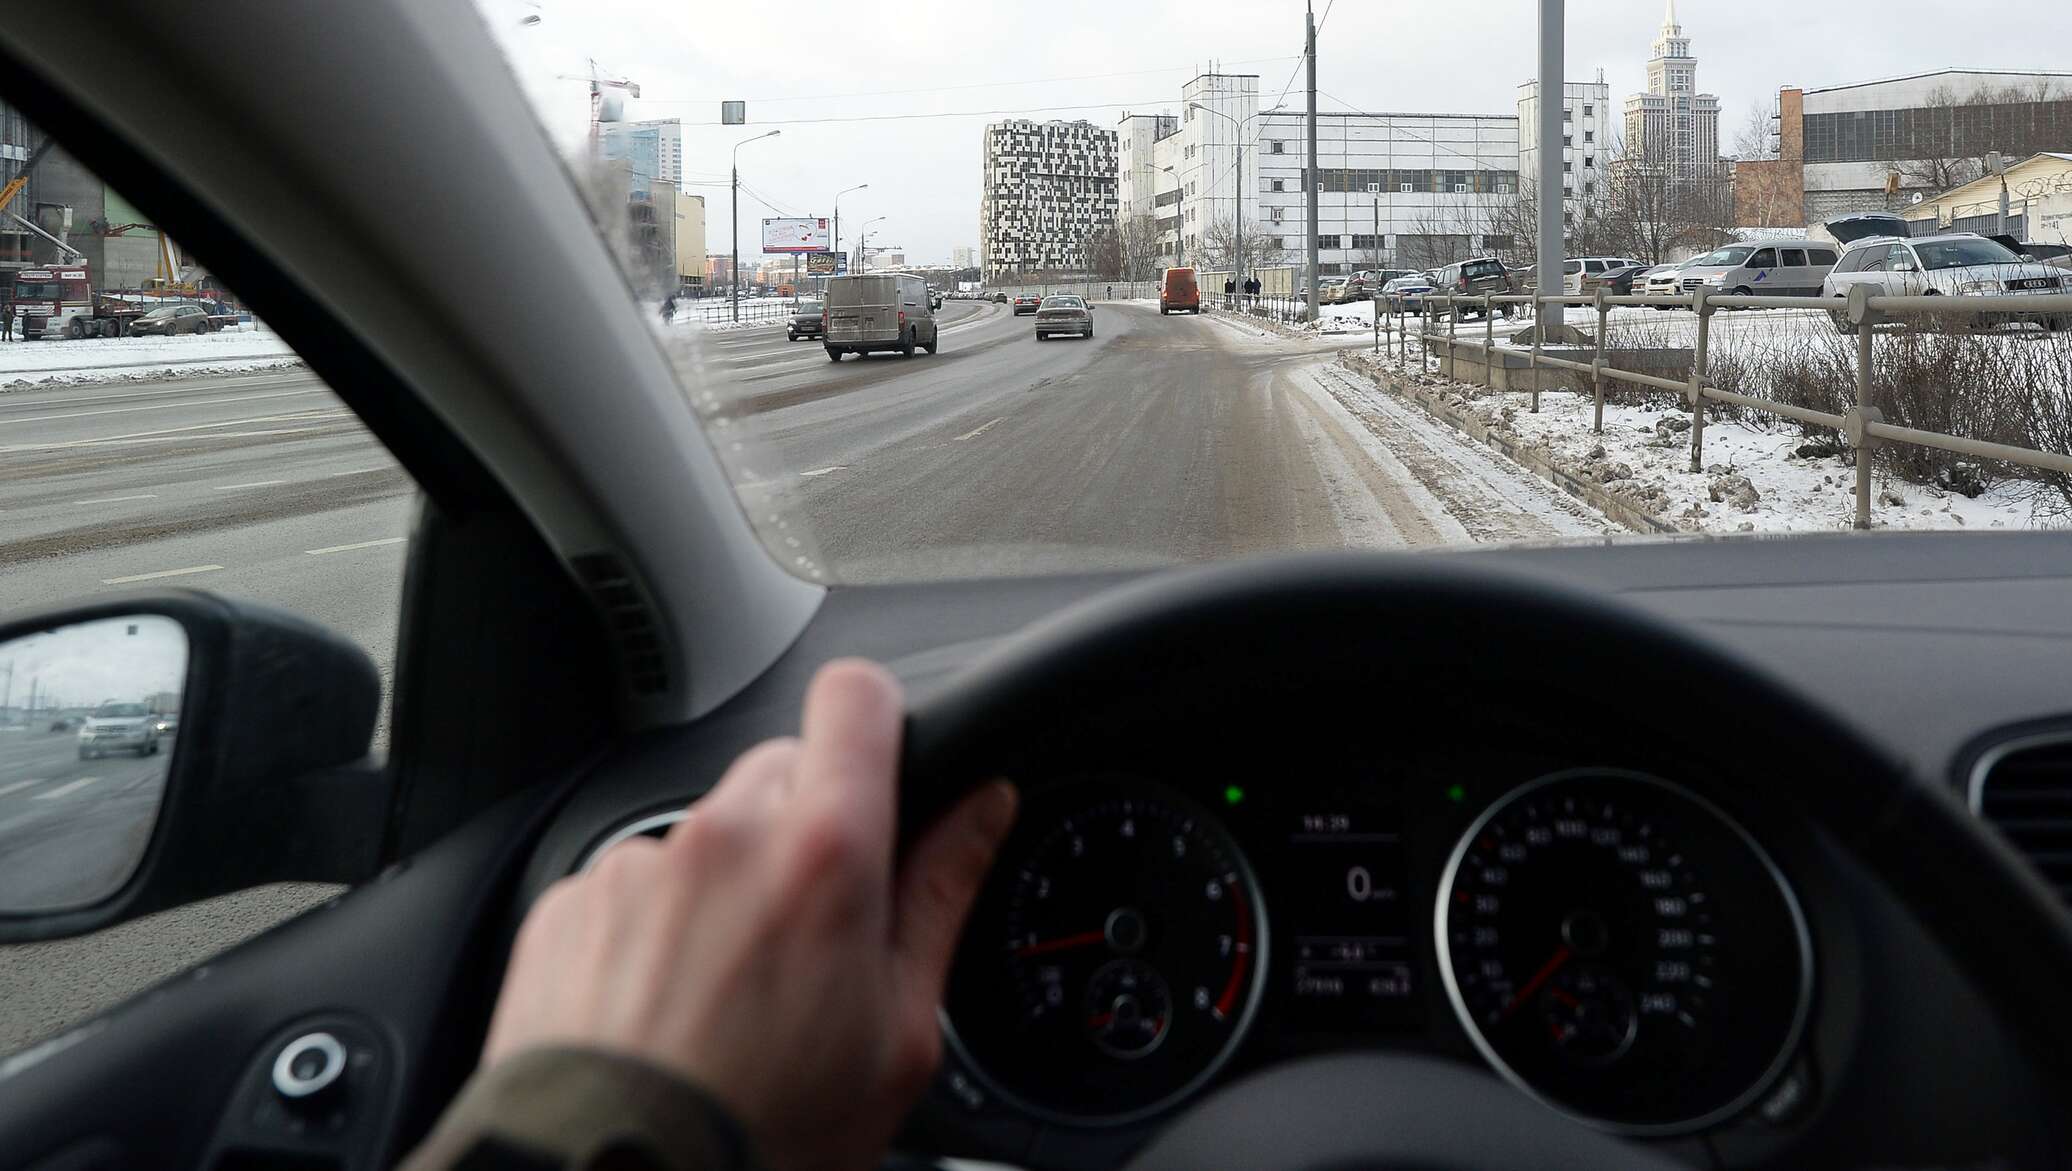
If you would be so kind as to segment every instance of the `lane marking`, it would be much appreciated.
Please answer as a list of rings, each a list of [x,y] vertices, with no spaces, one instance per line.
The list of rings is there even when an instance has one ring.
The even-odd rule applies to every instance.
[[[279,485],[289,482],[281,479],[270,480],[218,486],[213,486],[211,490],[220,491],[228,491]]]
[[[186,433],[268,422],[315,422],[323,419],[345,417],[345,412],[333,412],[324,416],[305,411],[215,422],[74,440],[13,444],[0,447],[0,453],[61,450],[126,441],[151,441],[161,438],[174,438]],[[221,438],[226,436],[195,436],[201,439]],[[268,434],[276,432],[259,431],[251,434]]]
[[[17,417],[0,420],[0,425],[62,420],[116,414],[243,402],[331,393],[327,387],[320,386],[307,389],[194,401],[180,401],[140,406],[106,408],[88,411]]]
[[[802,478],[811,478],[818,477],[846,469],[846,465],[836,465],[807,471],[799,473]]]
[[[372,467],[348,470],[329,474],[332,478],[391,471],[396,469],[389,466],[382,467]]]
[[[0,787],[0,796],[6,796],[31,786],[42,783],[43,778],[32,778]]]
[[[222,570],[224,566],[211,564],[102,579],[102,584],[121,584]]]
[[[88,776],[79,778],[73,781],[37,795],[33,800],[49,800],[63,797],[97,782],[99,777]]]
[[[305,550],[306,555],[325,555],[362,549],[400,544],[407,541],[408,537],[393,537],[315,549]]]
[[[157,498],[157,494],[140,494],[101,498],[91,498],[72,501],[73,505],[91,505],[151,499]]]
[[[995,418],[961,435],[955,437],[953,441],[960,442],[976,438],[1004,420],[1004,416]]]

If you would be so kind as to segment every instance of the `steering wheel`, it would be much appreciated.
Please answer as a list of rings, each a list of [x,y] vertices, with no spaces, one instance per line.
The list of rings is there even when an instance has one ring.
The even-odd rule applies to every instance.
[[[1422,730],[1429,715],[1513,695],[1596,697],[1671,695],[1733,715],[1736,762],[1766,764],[1727,770],[1753,800],[1786,803],[1854,856],[1944,945],[2045,1068],[2062,1072],[2072,1051],[2072,1021],[2060,993],[2072,980],[2072,917],[1998,836],[1981,826],[1943,787],[1920,782],[1820,707],[1694,633],[1558,583],[1441,558],[1326,554],[1165,574],[1113,591],[1033,626],[912,705],[906,738],[901,826],[909,835],[973,785],[991,777],[1031,779],[1098,766],[1104,754],[1160,728],[1221,735],[1283,735],[1297,753],[1302,729],[1323,728],[1376,737],[1378,722]],[[1429,1058],[1368,1054],[1306,1059],[1262,1069],[1182,1108],[1132,1165],[1147,1171],[1224,1165],[1318,1171],[1349,1166],[1401,1168],[1664,1167],[1663,1155],[1573,1123],[1481,1070]],[[1670,743],[1689,725],[1672,716],[1658,733]]]

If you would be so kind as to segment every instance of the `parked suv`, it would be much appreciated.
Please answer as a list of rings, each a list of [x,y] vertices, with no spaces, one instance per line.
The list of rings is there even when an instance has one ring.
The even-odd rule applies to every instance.
[[[1853,286],[1868,285],[1874,295],[1947,296],[2061,294],[2072,284],[2065,270],[2026,259],[1995,241],[1970,233],[1952,233],[1907,239],[1870,237],[1849,245],[1823,283],[1822,296],[1844,300]],[[2072,329],[2072,315],[2004,314],[1967,318],[1980,324],[2035,323],[2052,330]],[[1847,316],[1838,310],[1831,314],[1838,330],[1852,332]]]
[[[1622,257],[1594,256],[1569,258],[1563,264],[1563,294],[1574,295],[1592,291],[1596,286],[1596,279],[1609,271],[1634,266],[1644,266],[1640,261]]]
[[[1507,295],[1513,291],[1510,275],[1500,259],[1493,257],[1482,257],[1449,264],[1433,273],[1434,292],[1441,296],[1475,297],[1486,295]],[[1450,308],[1447,304],[1427,302],[1427,316],[1433,318],[1445,317]],[[1505,304],[1497,307],[1499,312],[1508,318],[1516,311],[1517,305]],[[1462,306],[1462,317],[1482,312],[1479,307]]]

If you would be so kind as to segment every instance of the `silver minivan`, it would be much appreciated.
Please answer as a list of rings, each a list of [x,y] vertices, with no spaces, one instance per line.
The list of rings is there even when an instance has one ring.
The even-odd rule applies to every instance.
[[[899,273],[836,276],[829,279],[824,300],[823,345],[830,361],[839,361],[843,353],[866,354],[873,351],[893,351],[910,358],[917,347],[933,355],[938,348],[938,328],[925,279],[917,275]]]
[[[1729,245],[1690,262],[1679,272],[1680,292],[1689,293],[1702,285],[1715,292],[1745,296],[1788,296],[1819,297],[1824,280],[1839,258],[1834,245],[1803,240],[1790,240],[1770,243],[1745,243]]]

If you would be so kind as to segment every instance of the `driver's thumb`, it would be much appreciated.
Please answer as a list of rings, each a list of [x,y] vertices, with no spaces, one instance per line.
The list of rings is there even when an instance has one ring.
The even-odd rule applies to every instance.
[[[1012,825],[1017,804],[1015,788],[1003,780],[980,787],[952,808],[920,837],[906,859],[898,879],[894,945],[917,989],[931,1003],[938,1001],[962,925],[1000,845]]]

